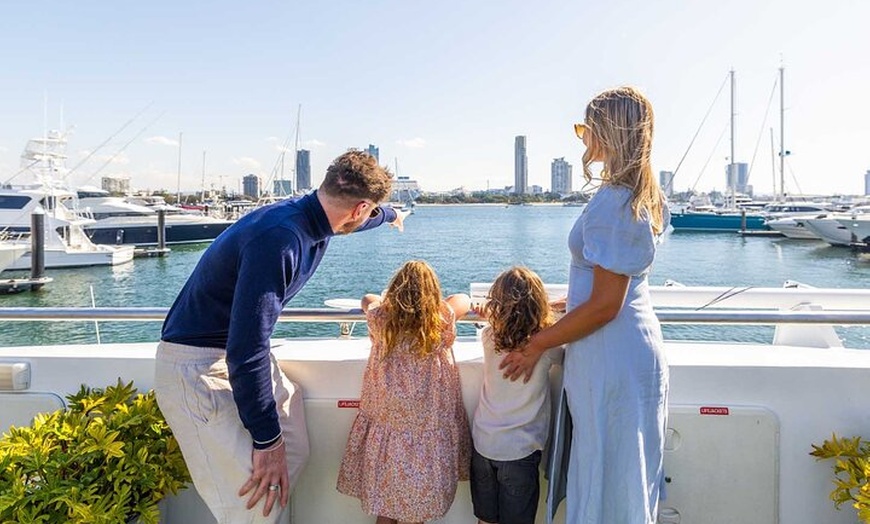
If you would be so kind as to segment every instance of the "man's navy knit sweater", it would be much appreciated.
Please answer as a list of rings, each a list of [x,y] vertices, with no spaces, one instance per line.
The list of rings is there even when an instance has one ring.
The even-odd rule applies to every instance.
[[[251,212],[222,233],[206,250],[172,306],[163,325],[161,340],[192,346],[226,349],[229,379],[241,420],[252,436],[255,448],[264,449],[280,438],[281,431],[271,387],[270,339],[281,310],[314,274],[334,233],[315,192],[298,199],[279,202]],[[365,222],[357,231],[373,228],[396,219],[396,211],[384,207],[380,215]]]

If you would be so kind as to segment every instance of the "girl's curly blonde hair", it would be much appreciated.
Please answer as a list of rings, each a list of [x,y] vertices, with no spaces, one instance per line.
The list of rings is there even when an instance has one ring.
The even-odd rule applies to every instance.
[[[489,293],[489,299],[483,310],[491,327],[496,351],[511,351],[522,348],[532,335],[554,323],[554,317],[543,282],[536,273],[525,267],[514,267],[500,274],[493,284]]]
[[[407,343],[418,356],[424,357],[433,353],[440,343],[445,320],[443,314],[442,293],[438,278],[433,268],[426,261],[416,260],[406,262],[393,277],[386,291],[381,306],[386,318],[383,331],[384,341],[384,351],[382,357],[386,357],[390,352],[403,343]]]

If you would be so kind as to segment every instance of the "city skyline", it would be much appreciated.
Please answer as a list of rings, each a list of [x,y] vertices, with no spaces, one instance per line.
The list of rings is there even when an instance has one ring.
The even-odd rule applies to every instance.
[[[864,23],[870,18],[870,3],[832,1],[821,11],[814,3],[784,0],[743,0],[713,5],[689,1],[527,2],[410,4],[394,0],[301,4],[270,0],[244,5],[218,0],[206,10],[192,4],[156,0],[147,4],[15,3],[5,6],[0,28],[8,80],[0,85],[0,182],[16,174],[25,141],[50,129],[75,127],[70,137],[70,165],[82,164],[70,178],[74,185],[92,184],[102,175],[129,177],[134,188],[176,190],[180,136],[182,191],[199,190],[205,170],[206,187],[223,187],[251,172],[268,181],[283,154],[298,147],[311,152],[311,186],[318,185],[330,161],[348,148],[377,144],[382,165],[399,166],[429,190],[513,185],[512,143],[515,136],[527,136],[527,186],[548,186],[552,159],[562,158],[578,167],[584,148],[571,131],[589,99],[605,87],[635,84],[650,97],[657,115],[652,161],[654,171],[674,171],[674,190],[725,191],[722,168],[731,162],[748,164],[749,181],[756,193],[771,194],[781,175],[772,171],[780,145],[778,67],[785,66],[786,192],[862,194],[870,159],[870,109],[862,90],[870,83]],[[732,67],[736,73],[735,159],[729,159],[727,75]]]

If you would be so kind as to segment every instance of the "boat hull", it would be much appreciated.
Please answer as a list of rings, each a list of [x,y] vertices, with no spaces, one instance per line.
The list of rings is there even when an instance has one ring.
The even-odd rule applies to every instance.
[[[820,240],[821,238],[813,231],[808,228],[804,219],[792,217],[776,219],[767,221],[766,224],[771,230],[779,232],[787,238],[805,240]]]
[[[0,243],[0,272],[10,267],[27,252],[29,248],[27,245],[15,243]]]
[[[134,256],[134,246],[96,246],[97,249],[90,251],[79,251],[71,249],[55,248],[45,248],[45,269],[59,269],[98,266],[114,266],[131,262]],[[14,270],[30,270],[32,263],[30,249],[8,268]]]
[[[846,227],[850,236],[851,242],[870,244],[870,218],[863,216],[862,217],[842,218],[836,219],[838,223]]]
[[[770,229],[764,224],[764,217],[760,215],[750,214],[745,215],[745,222],[743,216],[739,214],[723,214],[709,213],[677,212],[672,214],[670,223],[674,230],[720,232],[734,232],[742,230],[757,231],[765,231]]]
[[[93,243],[97,244],[118,245],[153,246],[158,244],[158,230],[156,218],[150,221],[126,222],[115,222],[110,219],[102,220],[83,229]],[[168,219],[165,225],[165,244],[170,245],[211,242],[225,230],[232,225],[232,221],[208,220],[195,221],[188,223],[173,223]]]

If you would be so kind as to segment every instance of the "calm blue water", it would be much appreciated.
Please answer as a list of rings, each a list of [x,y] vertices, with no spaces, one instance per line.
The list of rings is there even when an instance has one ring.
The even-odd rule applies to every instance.
[[[385,227],[370,232],[335,238],[318,272],[288,307],[323,307],[323,301],[330,298],[360,298],[364,293],[384,290],[392,273],[408,258],[426,259],[440,275],[445,293],[467,292],[470,282],[491,282],[502,269],[520,263],[535,269],[547,283],[566,283],[568,271],[567,235],[582,208],[541,206],[422,206],[407,220],[404,234]],[[848,250],[830,247],[821,242],[763,238],[743,238],[735,234],[682,232],[671,234],[659,249],[650,280],[656,286],[670,279],[689,285],[780,287],[788,278],[819,287],[870,288],[870,261]],[[0,296],[0,306],[91,306],[91,286],[98,306],[169,306],[207,245],[177,246],[166,259],[137,259],[125,266],[48,271],[55,281],[38,293]],[[94,322],[5,322],[0,332],[0,346],[95,342]],[[773,328],[747,327],[664,326],[667,339],[725,340],[768,342],[772,338]],[[119,323],[102,322],[99,326],[102,342],[157,341],[161,324],[153,322]],[[298,324],[280,323],[275,336],[337,335],[336,324]],[[847,346],[870,348],[870,327],[839,328]]]

